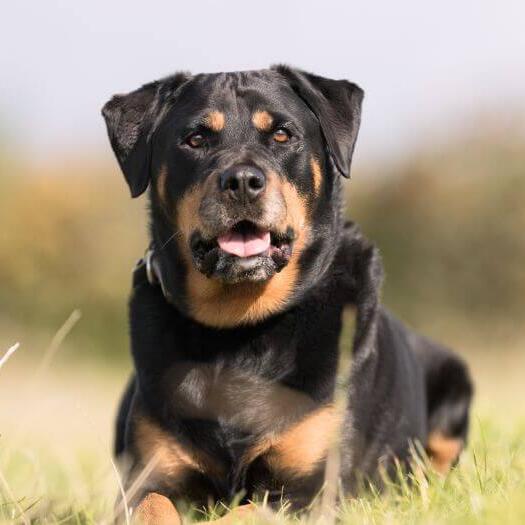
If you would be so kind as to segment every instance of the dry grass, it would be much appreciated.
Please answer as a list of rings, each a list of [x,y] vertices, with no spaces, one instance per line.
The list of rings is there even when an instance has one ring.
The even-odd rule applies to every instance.
[[[104,523],[111,518],[113,502],[119,489],[118,478],[111,459],[112,424],[117,400],[128,372],[128,367],[107,369],[99,364],[79,361],[74,367],[59,354],[51,365],[49,357],[53,345],[44,351],[40,361],[48,364],[45,369],[32,358],[25,357],[23,345],[0,370],[0,426],[2,446],[0,450],[0,523]],[[344,523],[382,523],[397,524],[420,523],[522,523],[525,518],[525,503],[522,497],[525,492],[525,408],[520,401],[523,395],[522,372],[525,368],[525,354],[521,345],[513,348],[486,348],[484,352],[467,352],[476,382],[477,392],[470,445],[459,466],[445,480],[431,474],[427,478],[417,476],[412,486],[402,482],[391,484],[383,495],[370,493],[359,498],[346,500],[331,513],[298,518],[286,514],[285,508],[275,515],[266,510],[250,519],[259,522],[278,522],[297,521],[330,523],[334,517]],[[201,520],[205,515],[194,510],[188,515]],[[209,516],[214,516],[222,508],[209,509]]]
[[[115,163],[108,165],[76,156],[45,166],[34,166],[0,158],[1,177],[0,182],[0,418],[0,522],[98,524],[111,517],[111,508],[119,487],[111,459],[112,424],[117,401],[129,370],[125,298],[129,288],[131,268],[146,246],[144,201],[131,201]],[[477,390],[470,445],[459,466],[444,480],[433,476],[417,479],[410,487],[403,483],[392,484],[380,497],[373,492],[332,509],[343,523],[510,523],[525,523],[525,419],[523,375],[525,356],[523,333],[525,280],[524,195],[525,142],[523,135],[512,133],[489,137],[476,132],[472,137],[455,141],[456,145],[416,156],[400,164],[371,167],[367,172],[355,173],[348,187],[351,214],[383,251],[387,275],[384,300],[403,318],[442,341],[460,349],[472,366]],[[84,314],[62,347],[60,343],[77,319],[75,315],[52,342],[54,330],[78,307]],[[297,521],[281,512],[278,516],[263,514],[260,521]],[[2,356],[20,338],[21,346],[3,360]],[[328,512],[316,520],[329,523],[335,514]]]

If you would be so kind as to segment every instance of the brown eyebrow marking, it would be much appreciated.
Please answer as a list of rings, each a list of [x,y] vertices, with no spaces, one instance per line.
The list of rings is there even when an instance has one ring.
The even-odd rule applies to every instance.
[[[214,132],[218,132],[223,130],[225,125],[225,115],[221,112],[217,110],[211,112],[205,117],[204,121],[204,125]]]
[[[270,131],[273,123],[273,117],[267,111],[263,110],[258,110],[253,113],[252,118],[252,122],[256,128],[260,131]]]

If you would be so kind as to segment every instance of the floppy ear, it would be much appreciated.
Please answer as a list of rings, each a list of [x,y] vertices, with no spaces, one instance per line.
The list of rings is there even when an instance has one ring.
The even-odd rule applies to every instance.
[[[168,108],[168,101],[175,91],[189,76],[184,73],[179,73],[165,79],[147,84],[136,90],[124,95],[115,95],[102,107],[102,114],[105,120],[111,145],[130,189],[133,198],[140,195],[147,189],[150,179],[151,143],[153,132]]]
[[[351,161],[360,124],[361,109],[364,92],[360,87],[346,80],[334,80],[318,76],[282,65],[272,67],[277,71],[289,82],[292,88],[317,117],[323,134],[328,152],[338,171],[344,176],[348,178],[350,174]]]

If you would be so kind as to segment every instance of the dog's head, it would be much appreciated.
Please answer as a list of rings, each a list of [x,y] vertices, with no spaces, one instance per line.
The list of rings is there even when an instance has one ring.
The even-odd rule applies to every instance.
[[[358,131],[363,93],[355,84],[342,80],[331,80],[282,66],[268,70],[234,73],[192,75],[181,73],[146,85],[131,93],[114,97],[102,108],[111,143],[134,198],[150,187],[152,235],[174,303],[197,320],[213,326],[230,326],[259,321],[293,303],[323,272],[333,258],[341,227],[340,175],[349,176],[351,159]]]

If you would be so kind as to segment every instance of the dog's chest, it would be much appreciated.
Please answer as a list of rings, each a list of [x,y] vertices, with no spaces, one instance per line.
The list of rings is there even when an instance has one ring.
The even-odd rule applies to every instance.
[[[332,395],[338,356],[338,329],[334,321],[309,323],[296,314],[287,316],[266,326],[226,331],[194,330],[174,337],[169,341],[171,348],[163,353],[173,358],[163,366],[161,397],[167,400],[172,411],[180,417],[212,421],[225,428],[256,435],[275,432],[314,408],[327,402]]]
[[[220,471],[229,473],[218,480],[225,491],[245,489],[250,480],[279,479],[298,468],[302,472],[309,472],[323,455],[335,421],[329,405],[331,400],[337,355],[337,340],[332,341],[318,328],[317,334],[325,340],[324,348],[319,348],[316,339],[309,333],[288,323],[281,331],[280,326],[271,326],[269,330],[224,334],[212,339],[200,336],[186,339],[187,352],[177,351],[185,359],[178,359],[165,369],[162,381],[162,396],[173,420],[177,420],[184,435],[199,436],[197,447],[220,465]]]
[[[325,307],[321,315],[311,310],[290,312],[261,325],[232,330],[214,330],[186,322],[166,325],[162,335],[162,343],[137,354],[139,377],[144,398],[156,413],[168,443],[162,450],[182,447],[184,457],[193,457],[187,468],[201,470],[206,479],[211,480],[222,497],[231,497],[241,489],[253,494],[257,487],[262,490],[280,490],[285,480],[317,475],[337,421],[331,407],[338,357],[339,317]]]
[[[252,495],[269,490],[278,493],[285,482],[289,485],[293,479],[320,479],[324,459],[340,424],[340,419],[334,411],[329,398],[323,401],[315,400],[308,394],[273,377],[266,377],[225,365],[206,365],[190,363],[172,393],[172,409],[186,435],[200,436],[197,446],[203,457],[212,458],[214,474],[208,470],[206,476],[211,479],[221,497],[232,498],[242,490]]]

